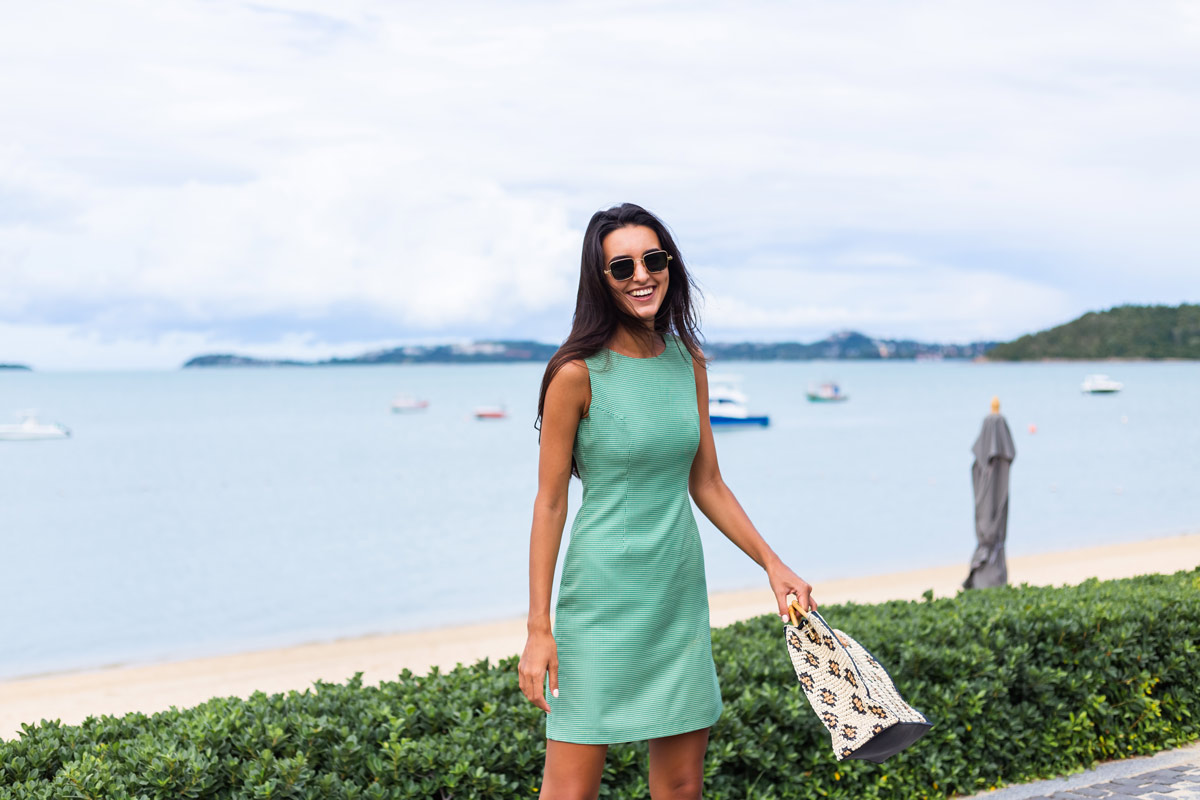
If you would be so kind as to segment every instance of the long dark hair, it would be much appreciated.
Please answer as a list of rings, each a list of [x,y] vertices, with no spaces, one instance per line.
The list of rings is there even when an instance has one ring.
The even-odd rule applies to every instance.
[[[540,431],[547,390],[552,380],[562,366],[573,360],[586,358],[600,351],[612,338],[620,326],[652,350],[657,334],[674,333],[693,358],[706,364],[701,348],[698,320],[692,302],[692,292],[699,292],[668,229],[658,217],[638,205],[626,203],[594,213],[584,234],[576,306],[570,333],[547,365],[541,385],[535,427]],[[654,231],[662,248],[672,256],[668,265],[668,288],[654,319],[653,331],[616,301],[604,274],[603,240],[612,232],[625,226],[644,226]],[[572,474],[578,475],[577,467],[572,459]]]

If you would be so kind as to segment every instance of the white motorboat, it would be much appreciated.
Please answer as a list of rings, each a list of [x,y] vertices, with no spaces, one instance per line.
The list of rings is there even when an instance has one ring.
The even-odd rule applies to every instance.
[[[840,402],[848,400],[848,395],[843,393],[839,384],[833,381],[827,381],[818,385],[810,386],[806,393],[807,397],[810,402]]]
[[[734,376],[711,375],[709,379],[709,417],[711,426],[754,425],[765,427],[769,425],[769,416],[750,416],[748,409],[748,397],[740,390],[740,379]]]
[[[37,420],[36,415],[28,412],[22,415],[22,422],[14,424],[0,424],[0,440],[18,441],[23,440],[61,439],[70,437],[70,430],[58,423],[43,423]]]
[[[1123,388],[1123,384],[1110,378],[1106,375],[1102,374],[1093,374],[1086,376],[1081,385],[1081,391],[1085,393],[1098,394],[1110,394],[1118,392]]]
[[[429,404],[427,400],[416,398],[409,394],[401,393],[394,398],[391,405],[392,412],[397,413],[408,413],[422,411],[428,408]]]

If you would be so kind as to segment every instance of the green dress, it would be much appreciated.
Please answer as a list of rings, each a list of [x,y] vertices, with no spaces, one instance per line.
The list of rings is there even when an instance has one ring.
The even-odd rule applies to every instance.
[[[688,477],[699,442],[699,418],[692,358],[676,337],[667,334],[665,351],[655,358],[631,358],[606,349],[586,359],[591,385],[591,407],[577,428],[574,451],[583,486],[582,506],[575,517],[561,575],[553,630],[559,661],[559,698],[545,695],[552,711],[547,717],[547,738],[585,744],[610,744],[679,734],[714,725],[723,708],[712,652],[703,551],[689,501]]]

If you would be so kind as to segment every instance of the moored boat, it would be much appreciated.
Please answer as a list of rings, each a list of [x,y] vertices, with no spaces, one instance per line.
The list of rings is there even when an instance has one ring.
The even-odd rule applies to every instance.
[[[769,425],[769,417],[764,415],[750,415],[748,409],[748,397],[740,390],[740,380],[734,376],[711,375],[709,379],[709,414],[710,424],[715,427],[726,426],[758,426],[765,427]]]
[[[480,406],[475,409],[473,413],[475,418],[481,420],[496,420],[508,418],[507,412],[504,406],[500,405],[496,406]]]
[[[391,405],[392,412],[397,413],[407,413],[421,411],[427,409],[429,404],[427,400],[416,398],[409,394],[401,393],[394,398]]]
[[[1110,394],[1118,392],[1123,388],[1123,384],[1110,378],[1106,375],[1102,374],[1092,374],[1085,377],[1081,385],[1081,391],[1085,393],[1096,394]]]
[[[25,440],[61,439],[70,437],[70,430],[58,423],[43,423],[37,420],[36,416],[32,413],[27,412],[20,423],[10,424],[0,424],[0,440],[18,441]]]
[[[818,385],[810,386],[806,393],[807,399],[811,402],[842,402],[849,399],[848,395],[843,393],[839,384],[833,381],[826,381]]]

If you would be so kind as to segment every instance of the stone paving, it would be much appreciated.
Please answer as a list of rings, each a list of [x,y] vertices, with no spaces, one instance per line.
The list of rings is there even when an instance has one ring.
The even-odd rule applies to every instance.
[[[1083,773],[1063,778],[1040,781],[977,794],[970,800],[1116,800],[1200,800],[1200,745],[1194,744],[1183,748],[1154,755],[1105,763]]]
[[[1078,788],[1057,791],[1048,795],[1035,795],[1028,800],[1168,800],[1200,800],[1200,767],[1187,764],[1155,770],[1126,778],[1119,778]]]

